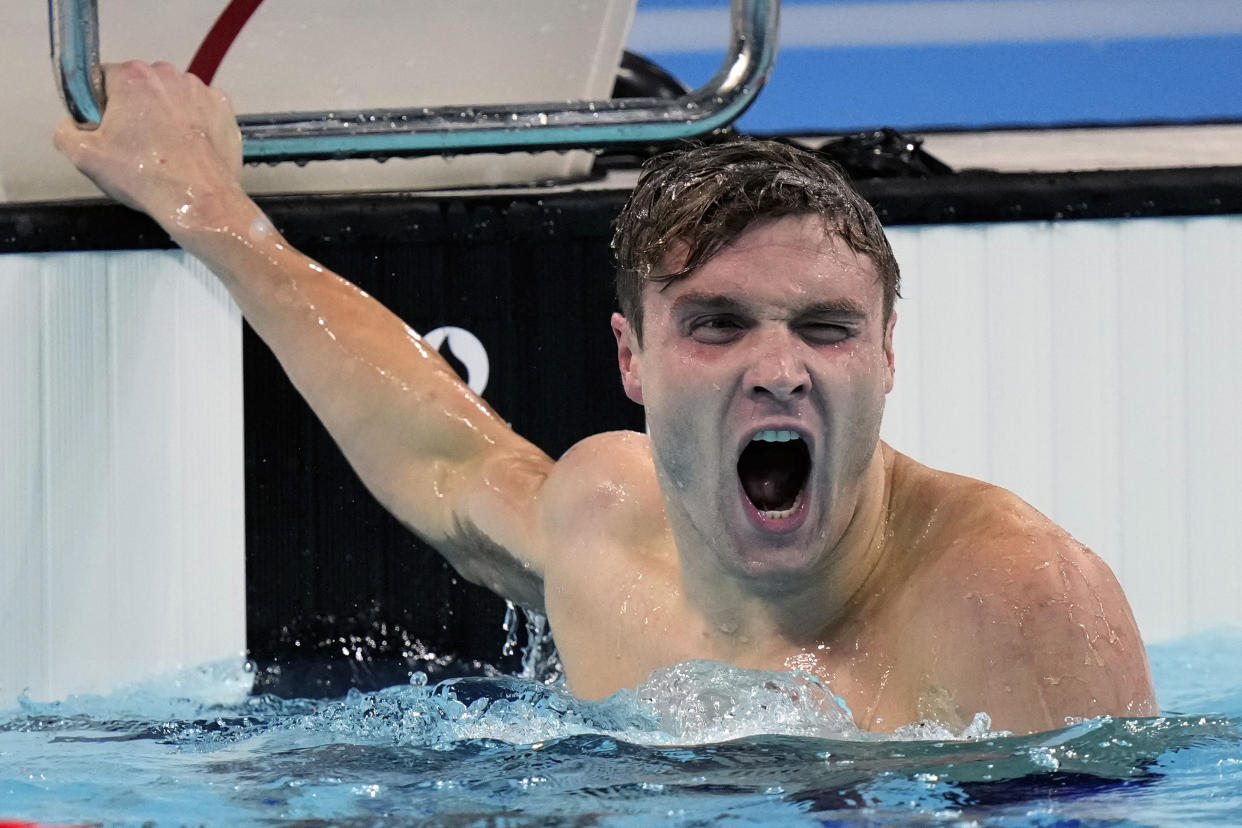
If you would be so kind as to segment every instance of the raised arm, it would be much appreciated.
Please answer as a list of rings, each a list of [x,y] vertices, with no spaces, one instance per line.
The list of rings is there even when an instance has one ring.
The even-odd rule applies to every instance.
[[[56,132],[56,146],[108,194],[155,219],[176,242],[205,262],[227,287],[248,321],[269,346],[375,497],[404,523],[442,552],[462,575],[524,605],[541,607],[545,549],[538,494],[553,464],[545,454],[517,435],[459,380],[450,366],[413,330],[367,294],[289,246],[239,184],[242,142],[226,96],[166,64],[129,63],[106,68],[107,109],[99,129],[86,132],[67,120]]]

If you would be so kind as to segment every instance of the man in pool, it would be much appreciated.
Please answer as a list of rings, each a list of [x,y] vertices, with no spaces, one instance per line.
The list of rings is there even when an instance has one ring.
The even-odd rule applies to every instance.
[[[1021,733],[1062,727],[1067,717],[1152,715],[1156,709],[1145,652],[1125,597],[1107,566],[1034,509],[1003,489],[922,466],[879,441],[880,420],[893,377],[898,269],[875,214],[832,168],[807,153],[759,141],[696,149],[662,158],[647,169],[617,225],[620,312],[612,317],[624,392],[645,407],[650,434],[606,433],[585,439],[556,461],[515,433],[459,381],[451,368],[406,325],[360,290],[289,247],[239,186],[240,138],[225,96],[164,64],[108,67],[106,115],[95,132],[64,123],[55,136],[59,148],[109,195],[147,213],[218,275],[376,497],[468,579],[548,616],[572,691],[590,699],[640,684],[655,668],[705,658],[757,669],[800,669],[819,676],[849,705],[859,726],[884,732],[923,719],[960,727],[985,710],[996,727]]]

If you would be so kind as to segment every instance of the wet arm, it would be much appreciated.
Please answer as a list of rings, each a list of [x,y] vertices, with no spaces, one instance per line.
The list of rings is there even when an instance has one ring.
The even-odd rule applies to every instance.
[[[1020,641],[1029,648],[1010,684],[1022,689],[1006,694],[1012,699],[1009,728],[1018,732],[1064,727],[1068,719],[1099,716],[1136,717],[1159,715],[1146,651],[1127,599],[1110,569],[1101,559],[1071,540],[1048,545],[1048,565],[1031,585],[1029,594],[1043,599],[1030,601],[1021,620]]]
[[[530,607],[541,605],[543,557],[537,497],[553,461],[515,433],[459,380],[451,367],[406,324],[365,293],[289,246],[239,185],[240,139],[225,96],[168,66],[133,63],[107,69],[109,107],[99,130],[87,133],[66,122],[57,132],[56,143],[67,156],[111,196],[152,216],[178,244],[205,262],[225,285],[254,329],[264,339],[366,484],[386,508],[442,552],[464,576]]]
[[[1099,558],[1064,535],[1049,534],[1042,537],[1019,537],[1009,541],[994,541],[989,553],[995,571],[1006,572],[993,586],[962,590],[946,621],[961,630],[972,630],[973,647],[954,649],[945,659],[946,686],[957,686],[956,702],[965,722],[979,710],[990,714],[994,728],[1023,733],[1063,728],[1069,719],[1101,716],[1136,717],[1158,715],[1145,648],[1125,596],[1110,570]],[[966,577],[962,585],[979,581]]]

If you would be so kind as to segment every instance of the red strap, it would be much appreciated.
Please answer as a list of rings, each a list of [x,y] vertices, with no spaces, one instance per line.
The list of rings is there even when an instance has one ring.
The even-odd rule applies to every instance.
[[[200,45],[189,66],[188,73],[195,75],[206,84],[210,85],[226,53],[246,23],[263,0],[232,0],[222,12]]]

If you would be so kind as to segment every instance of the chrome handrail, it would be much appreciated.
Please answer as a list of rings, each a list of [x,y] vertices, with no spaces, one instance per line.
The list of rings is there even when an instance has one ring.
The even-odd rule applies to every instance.
[[[52,56],[54,67],[59,77],[62,98],[70,114],[79,124],[97,125],[102,116],[105,100],[103,77],[99,56],[98,18],[96,0],[49,0],[49,22]]]
[[[723,64],[711,81],[675,100],[637,98],[579,102],[240,115],[238,119],[244,142],[244,158],[249,161],[275,161],[408,156],[516,150],[591,148],[645,144],[699,136],[728,125],[753,102],[774,63],[780,0],[731,0],[731,48]],[[82,124],[98,123],[106,104],[99,58],[97,0],[48,0],[53,60],[59,74],[62,94],[70,114]]]

